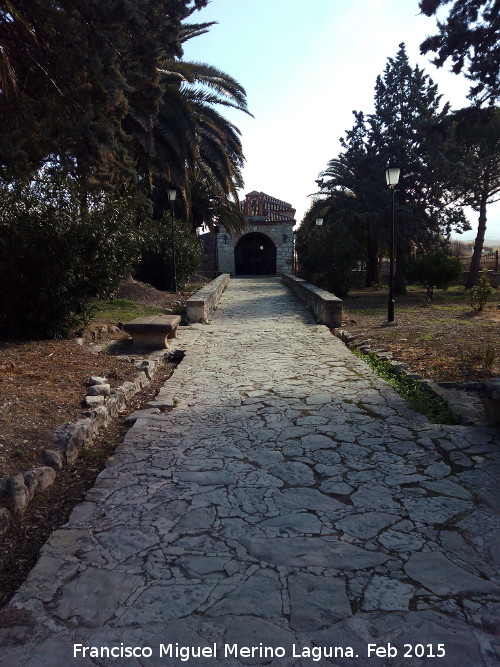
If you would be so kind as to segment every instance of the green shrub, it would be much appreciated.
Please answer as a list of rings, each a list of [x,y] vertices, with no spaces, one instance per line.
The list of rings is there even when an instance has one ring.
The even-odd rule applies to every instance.
[[[352,271],[349,266],[346,270],[344,267],[332,267],[328,270],[320,273],[313,273],[309,275],[308,281],[317,286],[335,295],[340,298],[346,297],[352,285]]]
[[[433,423],[454,425],[460,422],[460,417],[451,411],[446,401],[424,385],[417,381],[408,377],[404,374],[398,372],[390,362],[379,359],[375,354],[365,354],[354,348],[353,353],[362,359],[388,384],[403,398],[407,401],[410,406],[425,416]]]
[[[407,259],[406,264],[406,275],[408,282],[424,286],[427,290],[427,297],[432,300],[434,289],[446,289],[458,281],[462,273],[462,267],[459,259],[448,256],[444,251],[435,251],[427,253],[412,256]]]
[[[482,311],[489,297],[490,297],[494,290],[490,283],[487,271],[483,271],[481,277],[479,284],[469,290],[468,289],[469,302],[472,308],[477,311]]]
[[[328,202],[315,201],[305,216],[296,236],[296,250],[300,277],[342,298],[346,296],[349,290],[359,277],[359,273],[356,269],[365,252],[366,238],[366,218],[358,212],[356,198],[337,191],[329,197]],[[319,227],[315,221],[319,215],[324,219],[323,224]]]
[[[173,289],[172,235],[170,214],[166,214],[161,221],[150,221],[144,228],[144,238],[140,260],[134,270],[134,274],[137,279],[161,290]],[[185,284],[193,274],[202,261],[203,251],[200,241],[188,223],[176,218],[174,224],[177,284],[181,285]]]
[[[139,239],[134,226],[134,207],[130,196],[117,199],[108,194],[90,195],[83,193],[78,183],[69,178],[44,174],[25,184],[16,183],[12,184],[0,183],[0,331],[4,336],[45,337],[54,338],[63,337],[86,324],[92,315],[91,299],[109,297],[127,274],[135,257]]]

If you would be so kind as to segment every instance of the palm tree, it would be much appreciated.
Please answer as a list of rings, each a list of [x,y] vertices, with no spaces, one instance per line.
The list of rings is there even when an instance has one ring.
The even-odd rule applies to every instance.
[[[230,231],[241,226],[243,219],[235,205],[238,200],[238,189],[243,186],[241,171],[244,160],[239,130],[217,110],[216,106],[232,107],[247,113],[246,94],[242,86],[230,76],[210,65],[169,59],[165,61],[161,68],[164,84],[164,92],[159,113],[154,126],[154,149],[155,185],[154,200],[158,216],[166,205],[165,189],[174,186],[179,190],[187,217],[194,223],[201,218],[199,214],[201,198],[197,205],[197,213],[193,218],[191,196],[203,190],[209,190],[218,202],[219,218],[223,215]],[[224,201],[228,209],[224,216],[220,210],[220,200]],[[208,206],[203,217],[208,224],[207,214],[213,207]]]
[[[378,171],[374,163],[374,157],[364,145],[362,149],[350,150],[349,148],[337,158],[330,160],[325,170],[321,172],[317,181],[321,195],[325,196],[324,205],[325,210],[339,206],[339,194],[346,195],[349,199],[340,200],[347,202],[351,215],[355,215],[358,222],[363,222],[361,227],[364,231],[364,251],[366,263],[365,285],[368,287],[380,281],[379,263],[378,258],[382,242],[380,218],[377,212],[380,206],[380,188],[376,179]]]

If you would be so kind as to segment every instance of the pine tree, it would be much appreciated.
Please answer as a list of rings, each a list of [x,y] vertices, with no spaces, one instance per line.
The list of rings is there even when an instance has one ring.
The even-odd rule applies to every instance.
[[[405,293],[404,261],[413,246],[428,248],[435,246],[441,235],[447,236],[451,228],[465,226],[466,222],[460,209],[453,201],[448,182],[444,181],[433,161],[431,146],[428,137],[432,130],[448,113],[449,104],[441,105],[441,98],[434,83],[417,65],[413,70],[409,64],[404,44],[400,44],[399,51],[395,58],[389,58],[383,74],[377,78],[375,90],[375,112],[368,117],[370,141],[385,164],[392,156],[401,169],[400,182],[396,189],[396,262],[395,293]],[[387,193],[387,222],[389,222],[389,193]]]
[[[476,84],[471,87],[469,98],[479,105],[488,102],[491,106],[495,105],[500,95],[500,0],[455,0],[445,21],[438,21],[438,33],[426,38],[421,45],[421,53],[425,54],[430,51],[436,53],[433,63],[440,68],[450,57],[453,64],[452,71],[457,74],[465,70],[465,76]],[[433,16],[442,7],[449,4],[451,0],[420,0],[419,7],[426,16]]]
[[[478,214],[478,225],[466,288],[470,289],[478,283],[487,222],[487,207],[500,199],[500,109],[478,109],[473,107],[453,113],[445,122],[447,140],[445,154],[450,175],[465,205],[472,207]]]

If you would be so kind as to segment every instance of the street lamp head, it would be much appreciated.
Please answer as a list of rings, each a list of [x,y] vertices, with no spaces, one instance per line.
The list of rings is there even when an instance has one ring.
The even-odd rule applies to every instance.
[[[323,217],[317,217],[316,220],[316,225],[318,226],[322,226],[323,224]]]
[[[390,158],[386,170],[386,182],[389,187],[394,188],[398,184],[400,173],[400,168],[397,164],[394,158]]]
[[[177,193],[175,189],[169,189],[168,192],[168,197],[169,201],[175,201]]]

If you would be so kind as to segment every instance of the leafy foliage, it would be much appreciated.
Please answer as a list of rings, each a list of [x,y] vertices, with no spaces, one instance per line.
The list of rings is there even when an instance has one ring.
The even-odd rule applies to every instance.
[[[464,70],[467,78],[476,84],[471,88],[469,98],[480,104],[488,101],[491,105],[495,104],[500,95],[500,55],[499,28],[500,24],[498,0],[455,0],[445,21],[436,23],[440,32],[427,38],[421,45],[421,53],[435,52],[436,56],[433,61],[436,66],[441,67],[450,57],[453,64],[452,71],[457,74]],[[426,16],[433,16],[442,7],[450,4],[451,0],[420,0],[419,7]]]
[[[325,212],[331,208],[344,204],[357,219],[356,233],[360,242],[360,258],[366,259],[367,267],[365,285],[369,286],[380,282],[379,265],[379,252],[384,243],[385,236],[384,231],[387,220],[386,208],[387,204],[387,194],[381,186],[381,180],[385,165],[369,139],[367,123],[363,112],[355,112],[355,125],[340,141],[344,150],[338,157],[330,160],[326,170],[320,173],[317,183],[320,189],[319,194],[322,198],[322,210]],[[348,196],[348,198],[336,197],[339,193]]]
[[[478,281],[487,223],[487,207],[500,199],[500,110],[496,108],[476,109],[478,108],[461,109],[451,114],[444,119],[436,135],[439,142],[439,153],[443,171],[449,175],[450,183],[460,200],[478,213],[478,225],[466,288],[472,288]]]
[[[316,201],[306,215],[297,235],[296,248],[301,277],[341,298],[347,294],[351,285],[354,268],[362,251],[363,235],[359,228],[363,223],[356,218],[355,199],[347,194],[337,193],[329,197],[327,207],[322,200]],[[316,226],[316,218],[321,215],[324,219],[324,225]]]
[[[161,220],[151,220],[144,231],[145,241],[142,248],[141,257],[134,271],[135,277],[139,280],[147,283],[158,289],[164,290],[173,288],[173,265],[171,215],[166,214]],[[174,217],[174,231],[177,281],[181,285],[185,284],[193,274],[201,262],[203,253],[201,243],[189,224],[182,220]]]
[[[438,246],[441,236],[448,236],[452,229],[460,230],[469,228],[461,206],[457,205],[455,193],[450,187],[449,179],[439,168],[439,163],[434,144],[431,140],[433,130],[447,115],[450,106],[441,104],[441,97],[434,82],[417,66],[412,69],[408,61],[404,44],[401,44],[395,59],[389,58],[383,75],[377,78],[375,90],[375,113],[369,116],[370,136],[377,153],[385,158],[386,164],[391,155],[401,169],[400,181],[396,189],[396,260],[395,293],[404,293],[406,279],[404,274],[405,260],[414,244],[426,249]]]
[[[383,74],[377,77],[375,89],[375,112],[367,116],[360,112],[354,112],[355,124],[341,141],[342,150],[338,157],[330,160],[326,170],[321,173],[318,182],[323,212],[344,221],[343,227],[338,229],[337,237],[342,243],[354,233],[356,237],[357,260],[367,262],[366,287],[380,282],[378,264],[380,254],[388,254],[392,229],[391,194],[384,181],[385,167],[392,157],[401,169],[400,183],[395,190],[396,266],[395,293],[405,293],[405,259],[415,247],[426,249],[439,247],[452,229],[459,231],[469,228],[462,210],[455,201],[458,197],[447,171],[442,167],[441,148],[435,138],[438,127],[447,116],[449,106],[441,104],[441,98],[434,83],[419,67],[412,68],[409,63],[404,43],[400,45],[396,58],[389,58]]]
[[[0,87],[5,94],[0,95],[0,124],[3,130],[0,145],[0,168],[5,176],[23,177],[33,173],[47,160],[56,160],[66,169],[94,180],[97,186],[113,187],[136,178],[138,147],[151,133],[162,95],[163,85],[158,68],[160,60],[166,54],[180,56],[181,22],[196,9],[206,5],[208,0],[144,0],[140,2],[86,0],[58,3],[42,0],[27,3],[16,0],[4,0],[0,5]]]
[[[244,160],[238,129],[224,117],[214,106],[232,107],[248,113],[245,90],[240,84],[227,74],[207,64],[186,62],[176,59],[169,59],[162,63],[161,72],[166,86],[154,128],[155,159],[153,165],[153,196],[155,217],[160,218],[168,207],[166,190],[173,185],[179,190],[185,217],[191,220],[193,226],[223,224],[230,231],[241,228],[245,221],[238,207],[233,206],[238,203],[238,189],[243,186],[241,171]]]
[[[475,286],[468,291],[470,305],[475,310],[481,312],[484,308],[488,299],[494,291],[494,289],[491,285],[487,272],[483,271],[478,285]]]
[[[460,259],[448,256],[444,251],[434,251],[408,257],[406,265],[406,275],[410,283],[424,286],[427,290],[427,298],[432,300],[434,289],[446,289],[458,281],[462,273],[462,267]]]
[[[137,254],[139,236],[134,224],[133,199],[123,196],[119,200],[107,194],[83,195],[81,184],[67,177],[50,178],[45,174],[25,185],[17,184],[13,186],[0,185],[0,329],[3,334],[33,337],[63,337],[88,322],[92,312],[90,302],[94,297],[108,298],[127,274]]]
[[[2,222],[5,237],[0,241],[2,253],[11,255],[0,271],[7,277],[0,304],[4,307],[0,326],[11,333],[61,336],[89,317],[88,298],[106,293],[137,256],[139,227],[145,233],[139,270],[147,272],[147,280],[165,289],[171,272],[169,225],[164,230],[169,207],[167,189],[177,188],[177,213],[186,223],[176,222],[177,267],[180,282],[188,278],[199,263],[201,250],[192,230],[202,224],[223,224],[229,230],[241,228],[245,222],[236,197],[242,183],[241,170],[244,159],[238,129],[218,111],[219,107],[234,107],[248,113],[244,88],[227,74],[210,65],[182,61],[182,42],[204,33],[211,24],[189,24],[184,21],[209,0],[145,0],[141,2],[84,0],[55,4],[47,0],[0,0],[0,187],[7,216]],[[33,292],[25,295],[29,308],[24,314],[14,286],[19,282],[21,296],[31,280]],[[24,238],[18,244],[14,242],[15,219]],[[35,192],[41,197],[37,208]]]

